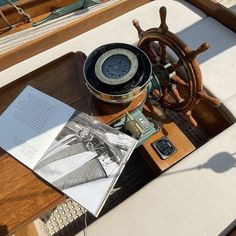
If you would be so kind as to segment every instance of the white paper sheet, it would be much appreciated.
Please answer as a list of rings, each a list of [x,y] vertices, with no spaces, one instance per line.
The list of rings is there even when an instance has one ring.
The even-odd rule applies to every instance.
[[[18,160],[27,166],[40,176],[83,206],[94,215],[97,216],[131,154],[136,145],[137,141],[130,137],[111,127],[96,120],[92,117],[84,113],[75,110],[69,106],[29,86],[27,86],[23,91],[10,105],[3,113],[0,117],[0,147],[4,149]]]
[[[5,150],[24,164],[32,169],[50,146],[54,139],[64,126],[75,110],[69,106],[29,86],[27,86],[23,91],[11,104],[0,117],[0,147]]]

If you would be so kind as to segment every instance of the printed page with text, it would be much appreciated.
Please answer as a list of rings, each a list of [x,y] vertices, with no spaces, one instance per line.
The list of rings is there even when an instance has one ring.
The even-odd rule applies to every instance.
[[[76,201],[94,215],[97,216],[109,195],[137,143],[137,140],[103,123],[84,113],[75,110],[69,106],[29,86],[28,85],[3,113],[0,117],[0,147],[4,149],[15,158],[24,164],[48,182],[67,195]]]

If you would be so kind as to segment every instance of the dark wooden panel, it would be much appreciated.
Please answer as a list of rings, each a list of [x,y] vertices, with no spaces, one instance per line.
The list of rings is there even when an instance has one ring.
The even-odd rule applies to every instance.
[[[0,149],[0,164],[1,168],[0,175],[0,184],[1,188],[0,195],[0,204],[1,208],[0,221],[0,236],[7,230],[9,234],[12,233],[19,227],[33,220],[38,217],[49,209],[55,206],[60,202],[64,200],[64,196],[38,178],[33,172]],[[28,84],[71,105],[74,103],[77,104],[79,100],[82,100],[88,96],[88,91],[84,83],[82,71],[83,65],[85,58],[83,53],[77,52],[79,53],[70,53],[58,59],[19,79],[0,89],[0,112],[4,110],[20,92]],[[82,108],[83,110],[83,103],[81,103]],[[80,108],[78,104],[76,108]]]
[[[83,62],[85,58],[85,54],[79,53],[70,53],[65,55],[54,61],[20,78],[14,82],[0,88],[0,113],[15,99],[16,95],[20,93],[24,89],[26,85],[30,85],[70,105],[74,103],[84,96],[88,95],[88,90],[84,83],[83,70]]]

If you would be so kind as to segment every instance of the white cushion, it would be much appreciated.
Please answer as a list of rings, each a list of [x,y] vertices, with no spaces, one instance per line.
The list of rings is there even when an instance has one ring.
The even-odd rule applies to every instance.
[[[202,72],[204,85],[210,91],[218,98],[223,102],[228,98],[235,94],[236,94],[236,81],[235,77],[236,69],[236,34],[212,18],[208,17],[189,28],[180,33],[179,35],[191,48],[196,49],[202,43],[206,41],[211,44],[211,48],[199,56],[200,67]]]
[[[98,46],[108,43],[113,42],[121,42],[133,44],[138,41],[137,31],[132,24],[132,19],[139,19],[141,27],[145,30],[152,27],[158,27],[160,23],[159,8],[163,5],[167,7],[167,22],[170,28],[174,32],[178,32],[203,19],[203,18],[207,16],[196,8],[189,4],[184,1],[162,0],[156,0],[146,4],[115,19],[99,27],[84,34],[79,37],[74,39],[74,41],[77,46],[77,50],[82,50],[86,53],[89,53],[93,50]]]
[[[88,235],[93,236],[101,235],[104,236],[128,236],[133,235],[137,236],[156,235],[163,235],[167,236],[182,235],[200,236],[218,235],[234,221],[236,210],[236,147],[235,143],[236,137],[236,124],[235,124],[207,143],[161,176],[156,179],[118,206],[99,219],[88,228]],[[82,233],[77,235],[84,235]]]
[[[159,26],[160,22],[159,15],[159,8],[164,5],[167,7],[168,14],[167,19],[168,24],[171,31],[178,32],[203,19],[206,15],[196,8],[182,0],[177,1],[175,0],[156,0],[146,4],[115,19],[98,27],[83,34],[35,56],[24,61],[1,72],[0,73],[0,87],[33,70],[71,51],[82,51],[88,54],[97,47],[106,43],[119,42],[123,42],[133,44],[138,41],[137,33],[131,22],[134,18],[138,18],[143,28],[146,29]]]

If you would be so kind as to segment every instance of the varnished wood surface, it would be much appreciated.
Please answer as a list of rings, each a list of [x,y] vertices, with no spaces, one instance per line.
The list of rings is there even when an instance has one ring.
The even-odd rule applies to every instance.
[[[212,106],[206,101],[202,101],[194,108],[193,113],[192,113],[197,122],[199,126],[204,128],[204,131],[208,134],[209,138],[213,137],[220,133],[231,125],[233,124],[232,117],[230,121],[230,117],[227,116],[228,111],[226,112],[225,113],[221,106],[218,109]]]
[[[63,199],[62,195],[58,192],[51,188],[46,184],[39,180],[32,172],[12,158],[8,156],[6,156],[0,159],[1,170],[0,175],[1,192],[0,193],[0,204],[1,208],[0,217],[0,235],[7,235],[4,233],[12,233],[22,225],[27,223],[33,220],[43,213],[47,211],[49,207],[53,207],[60,203]]]
[[[21,0],[14,3],[19,7],[20,7],[33,18],[34,18],[43,14],[48,13],[56,9],[72,3],[76,1],[74,0],[65,0],[67,1],[61,0],[43,0],[45,1],[37,0]],[[6,17],[11,24],[16,24],[20,22],[22,22],[22,18],[17,11],[13,7],[9,5],[4,5],[6,6],[0,7],[0,9]],[[6,25],[3,19],[0,18],[0,28],[2,28]]]
[[[165,120],[162,127],[160,131],[151,136],[140,148],[140,150],[143,155],[143,156],[153,170],[156,174],[159,174],[166,170],[195,150],[194,146],[181,130],[178,127],[174,122],[167,120]],[[170,157],[165,160],[162,159],[152,146],[152,143],[157,140],[163,137],[163,136],[167,136],[174,146],[176,147],[177,151],[170,156]],[[155,119],[157,119],[156,114],[158,113],[153,114],[153,110],[148,106],[144,105],[144,114],[145,112],[148,116],[152,116]],[[160,112],[159,117],[161,114]]]
[[[101,101],[93,96],[90,96],[90,98],[88,104],[91,115],[92,115],[103,121],[104,121],[109,124],[113,122],[124,115],[125,113],[130,111],[137,107],[141,106],[145,102],[146,96],[146,92],[144,92],[130,102],[126,104],[114,104]]]
[[[1,208],[0,219],[0,235],[5,235],[3,234],[6,229],[8,233],[12,233],[21,226],[33,220],[49,209],[55,206],[64,199],[64,196],[42,181],[32,173],[33,172],[19,163],[0,149],[0,167],[1,165],[0,180],[1,187],[0,196],[0,204]],[[83,81],[82,71],[83,63],[85,58],[83,54],[79,53],[71,53],[64,56],[4,87],[0,89],[0,113],[6,108],[25,87],[28,84],[66,103],[71,105],[82,100],[88,96],[88,91]],[[81,103],[80,107],[84,110],[87,108],[83,108],[84,103]]]
[[[24,2],[18,1],[16,4],[23,9],[30,15],[32,21],[28,23],[23,21],[24,20],[18,13],[14,8],[9,5],[3,6],[5,7],[0,8],[7,19],[11,24],[16,24],[16,27],[10,30],[0,31],[0,37],[3,37],[23,30],[32,27],[32,22],[37,22],[45,18],[51,14],[51,12],[57,9],[71,4],[75,2],[77,0],[69,0],[65,1],[61,0],[48,0],[44,1],[34,0],[25,0]],[[6,27],[6,23],[1,17],[0,19],[0,29],[2,29]],[[104,0],[100,2],[106,2],[109,0]],[[79,12],[79,8],[78,10],[75,12]]]
[[[80,99],[88,95],[89,93],[84,83],[82,74],[83,68],[83,64],[79,63],[80,59],[81,61],[81,54],[69,53],[50,63],[20,78],[14,82],[0,88],[0,113],[6,108],[25,87],[26,85],[30,85],[70,105],[74,103]],[[77,61],[78,63],[74,63]],[[85,54],[84,57],[85,60]]]
[[[52,32],[46,34],[36,39],[26,43],[1,55],[0,56],[0,71],[5,69],[20,62],[41,52],[49,49],[65,41],[73,38],[91,29],[96,27],[117,17],[148,2],[151,0],[120,0],[120,1],[101,9],[75,21]]]
[[[35,228],[34,222],[28,224],[24,227],[21,227],[15,234],[15,236],[40,236],[37,231],[36,226]]]
[[[177,126],[175,123],[171,122],[169,123],[164,123],[162,128],[160,132],[156,133],[143,144],[144,145],[140,147],[140,150],[143,155],[150,166],[157,174],[159,174],[166,170],[195,150],[194,146]],[[152,146],[153,142],[159,139],[164,136],[167,136],[174,146],[176,147],[177,151],[171,155],[168,159],[164,160],[159,156]]]
[[[198,8],[204,12],[209,16],[213,17],[214,18],[218,21],[224,25],[228,28],[235,32],[236,32],[236,14],[232,11],[228,9],[222,5],[218,3],[216,3],[211,0],[186,0],[190,3],[194,5]]]
[[[13,158],[0,149],[0,164],[1,168],[0,175],[0,182],[1,186],[0,197],[0,235],[4,235],[4,231],[12,233],[21,226],[33,220],[49,209],[55,206],[65,199],[63,195],[41,180],[30,170],[18,162]],[[89,108],[88,104],[89,98],[89,93],[85,84],[82,72],[85,54],[79,53],[69,53],[33,72],[0,89],[0,114],[28,84],[66,103],[83,112],[89,113]],[[115,119],[117,113],[117,119],[121,115],[118,108],[114,105],[106,107],[107,114],[113,114],[111,119]],[[132,102],[126,106],[126,111],[132,111],[142,100],[138,99],[138,102]],[[103,113],[103,117],[96,116],[105,122],[111,122],[110,116]]]

